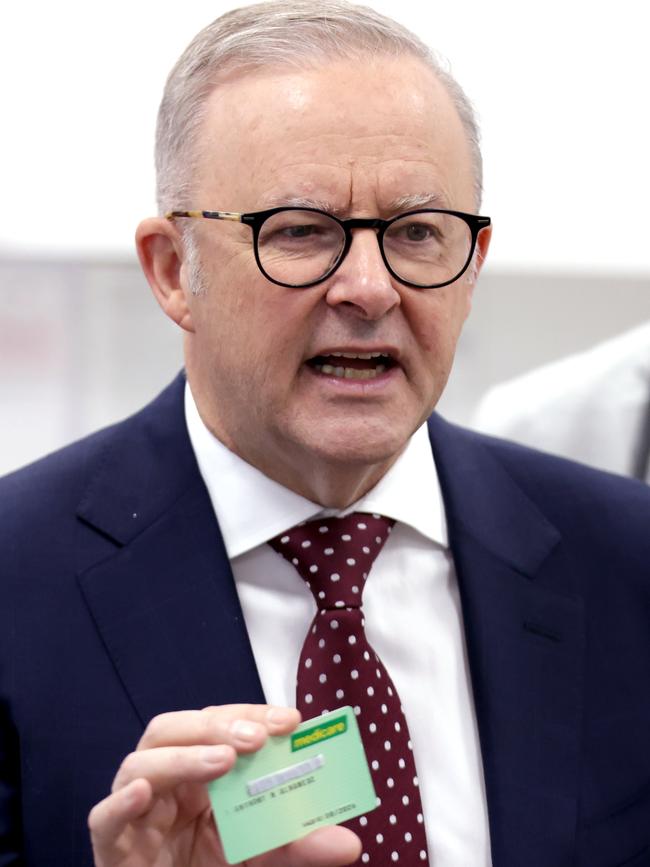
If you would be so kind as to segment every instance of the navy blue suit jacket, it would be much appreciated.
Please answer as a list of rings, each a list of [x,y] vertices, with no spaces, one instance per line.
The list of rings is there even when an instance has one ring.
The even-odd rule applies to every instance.
[[[150,718],[161,712],[238,702],[260,702],[264,698],[220,533],[187,436],[183,411],[183,381],[182,376],[141,413],[2,480],[0,489],[0,866],[87,867],[92,863],[86,825],[88,810],[107,793],[120,760],[133,748]],[[637,867],[650,863],[650,491],[643,486],[460,429],[433,416],[430,425],[460,587],[487,792],[494,867]]]

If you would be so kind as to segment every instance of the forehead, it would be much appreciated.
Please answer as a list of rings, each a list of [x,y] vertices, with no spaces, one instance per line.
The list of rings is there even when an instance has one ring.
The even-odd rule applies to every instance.
[[[211,196],[206,207],[254,210],[298,199],[314,200],[336,210],[389,208],[391,202],[407,196],[437,196],[442,206],[471,209],[473,202],[473,181],[470,150],[462,124],[448,94],[433,72],[416,58],[373,58],[363,62],[344,60],[302,71],[281,69],[232,78],[217,85],[208,99],[198,150],[197,191],[201,197]]]

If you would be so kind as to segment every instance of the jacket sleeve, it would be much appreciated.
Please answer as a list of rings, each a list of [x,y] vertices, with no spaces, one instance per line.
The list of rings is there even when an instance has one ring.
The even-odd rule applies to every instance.
[[[5,702],[0,702],[0,867],[20,867],[25,863],[22,854],[22,836],[19,783],[19,746],[17,734],[10,720]]]

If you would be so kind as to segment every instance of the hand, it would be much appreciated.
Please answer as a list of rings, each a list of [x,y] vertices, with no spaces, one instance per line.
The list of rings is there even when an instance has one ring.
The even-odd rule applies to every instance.
[[[229,772],[238,754],[256,752],[270,735],[286,735],[301,721],[298,710],[260,705],[233,705],[159,715],[150,722],[135,751],[125,758],[113,782],[112,793],[93,808],[88,818],[96,867],[225,867],[225,860],[210,805],[206,783]],[[338,867],[352,863],[361,855],[359,838],[348,829],[334,826],[320,829],[293,843],[245,862],[246,867]]]

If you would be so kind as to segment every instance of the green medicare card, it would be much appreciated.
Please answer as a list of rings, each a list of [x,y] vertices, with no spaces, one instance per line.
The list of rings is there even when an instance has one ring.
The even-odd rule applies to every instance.
[[[229,863],[234,864],[297,839],[320,827],[339,823],[375,809],[376,797],[355,716],[351,707],[345,707],[300,724],[291,735],[270,738],[261,750],[253,754],[239,756],[233,770],[209,784],[209,792],[225,855]]]

